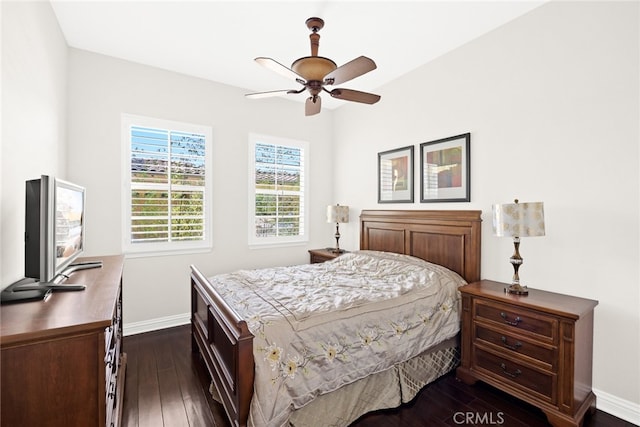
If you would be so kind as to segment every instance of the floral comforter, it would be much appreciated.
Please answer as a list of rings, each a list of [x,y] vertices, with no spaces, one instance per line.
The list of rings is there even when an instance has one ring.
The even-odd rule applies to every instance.
[[[326,263],[239,271],[210,278],[212,284],[229,304],[247,321],[249,328],[254,335],[255,382],[249,423],[255,426],[285,426],[292,411],[307,404],[315,397],[414,357],[430,347],[455,335],[459,329],[459,286],[465,283],[461,277],[446,268],[409,256],[383,252],[360,251],[346,254]]]

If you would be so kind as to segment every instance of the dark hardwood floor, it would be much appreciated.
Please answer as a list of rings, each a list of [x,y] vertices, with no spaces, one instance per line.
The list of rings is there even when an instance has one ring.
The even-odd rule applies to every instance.
[[[191,352],[190,326],[183,326],[153,332],[123,337],[124,351],[127,355],[127,362],[122,423],[123,427],[152,427],[213,426],[226,427],[230,426],[221,406],[210,398],[209,394],[205,392],[208,386],[206,370],[196,355]]]
[[[202,427],[229,427],[223,408],[205,392],[209,382],[205,368],[198,356],[191,353],[190,326],[183,326],[164,330],[124,337],[124,350],[128,355],[122,423],[123,427],[179,427],[183,426]],[[416,427],[465,426],[548,427],[544,413],[483,383],[468,386],[456,380],[452,372],[423,389],[414,400],[398,409],[381,411],[363,416],[349,427],[379,427],[383,426]],[[584,427],[629,427],[633,425],[601,411],[597,411],[585,420]]]

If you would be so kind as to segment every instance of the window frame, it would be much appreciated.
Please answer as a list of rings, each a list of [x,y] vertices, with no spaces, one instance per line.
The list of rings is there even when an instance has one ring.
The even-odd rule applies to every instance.
[[[211,251],[213,247],[212,228],[212,177],[213,173],[212,164],[212,128],[209,126],[122,113],[121,119],[122,165],[123,169],[122,178],[122,250],[128,257],[159,256],[207,252]],[[132,243],[131,238],[131,225],[132,213],[131,192],[132,188],[131,175],[131,147],[130,130],[132,126],[136,126],[182,132],[202,134],[205,138],[205,152],[204,207],[203,211],[204,239],[195,241],[146,242]]]
[[[248,167],[249,171],[248,184],[248,244],[250,248],[264,248],[280,246],[293,246],[306,244],[309,240],[309,210],[308,206],[309,200],[308,196],[309,192],[309,143],[305,141],[297,140],[254,133],[250,133],[248,145]],[[292,147],[302,150],[302,163],[301,178],[303,183],[301,192],[302,202],[302,213],[300,217],[303,222],[299,235],[294,236],[283,236],[257,237],[255,232],[256,214],[256,192],[255,177],[256,167],[255,150],[258,143],[277,146]]]

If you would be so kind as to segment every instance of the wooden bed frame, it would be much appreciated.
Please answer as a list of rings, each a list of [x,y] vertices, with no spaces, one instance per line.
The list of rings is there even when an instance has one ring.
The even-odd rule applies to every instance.
[[[481,211],[457,210],[453,211],[363,210],[360,216],[360,249],[384,251],[412,255],[445,266],[461,275],[467,282],[480,281]],[[201,353],[228,417],[234,426],[246,426],[253,392],[254,373],[253,338],[244,320],[222,298],[198,269],[191,265],[192,329],[192,351]]]

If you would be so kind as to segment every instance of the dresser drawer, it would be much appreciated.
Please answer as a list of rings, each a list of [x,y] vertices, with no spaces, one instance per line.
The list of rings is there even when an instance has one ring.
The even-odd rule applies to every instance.
[[[508,383],[526,393],[534,393],[538,399],[554,404],[556,403],[556,395],[555,395],[557,376],[553,373],[532,367],[525,363],[520,363],[485,350],[475,346],[475,368],[479,371],[483,371],[491,377],[497,378],[500,383]]]
[[[505,331],[525,331],[531,334],[535,338],[549,343],[557,344],[558,319],[536,312],[521,308],[516,306],[503,304],[492,301],[488,301],[477,299],[474,305],[474,318],[478,321],[486,321],[503,327]]]
[[[510,354],[516,353],[532,359],[532,363],[537,363],[543,368],[553,372],[557,372],[557,348],[547,344],[537,343],[533,340],[523,339],[523,337],[509,333],[503,330],[495,330],[492,328],[475,324],[475,342],[480,344],[489,345],[506,352]]]

